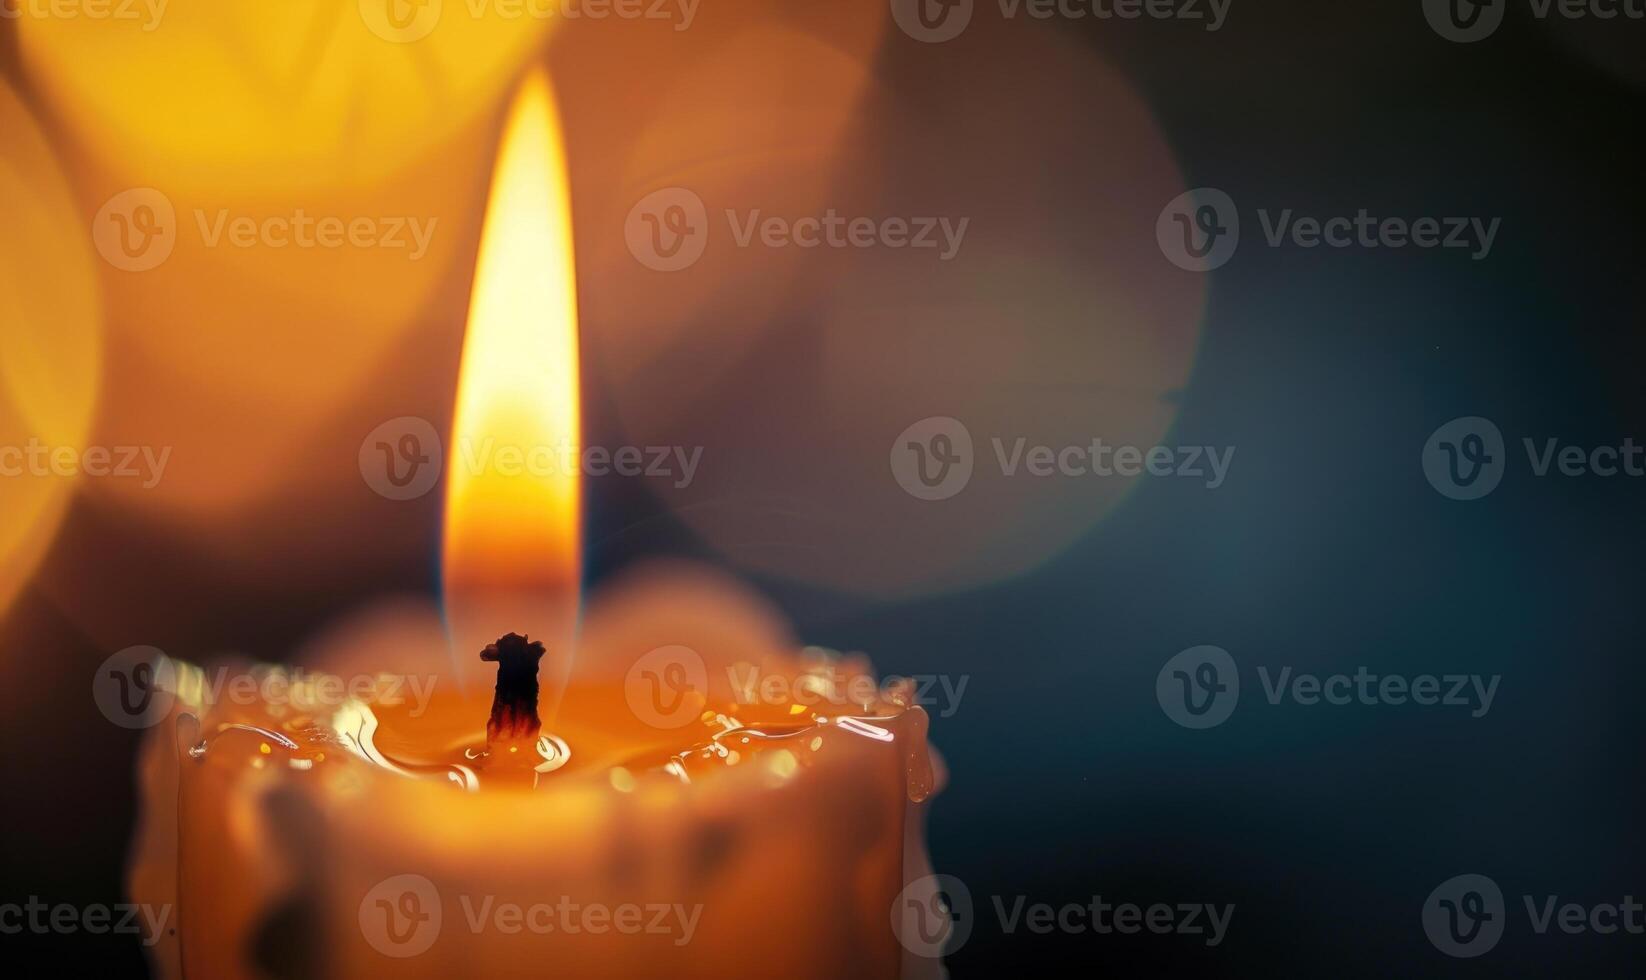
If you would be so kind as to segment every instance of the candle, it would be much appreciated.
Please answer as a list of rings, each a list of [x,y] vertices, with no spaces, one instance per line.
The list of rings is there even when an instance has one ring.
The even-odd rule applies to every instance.
[[[141,759],[145,804],[130,882],[138,901],[176,907],[176,928],[152,949],[157,967],[167,977],[372,976],[528,975],[721,977],[765,970],[801,977],[936,975],[929,949],[897,940],[898,896],[930,874],[922,833],[923,808],[943,777],[927,746],[927,717],[904,686],[876,686],[864,660],[801,650],[775,612],[715,574],[675,564],[634,573],[579,610],[580,488],[574,478],[464,473],[448,483],[444,616],[421,606],[380,613],[322,638],[307,659],[337,677],[369,677],[346,698],[315,697],[334,685],[313,676],[295,686],[305,697],[231,704],[213,696],[205,673],[182,663],[161,672],[174,696]],[[569,212],[552,98],[543,76],[524,83],[504,132],[480,251],[454,424],[453,452],[475,439],[545,445],[578,436],[575,317]],[[406,676],[429,680],[415,704],[400,696]]]

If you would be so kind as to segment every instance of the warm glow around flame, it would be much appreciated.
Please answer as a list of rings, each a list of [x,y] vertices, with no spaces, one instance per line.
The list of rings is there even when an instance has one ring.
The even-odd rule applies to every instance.
[[[451,439],[445,515],[443,573],[448,619],[460,664],[504,632],[523,632],[544,640],[557,660],[575,632],[580,571],[581,493],[576,459],[581,447],[578,336],[570,201],[558,114],[546,75],[536,70],[524,81],[509,113],[493,175],[475,273]]]

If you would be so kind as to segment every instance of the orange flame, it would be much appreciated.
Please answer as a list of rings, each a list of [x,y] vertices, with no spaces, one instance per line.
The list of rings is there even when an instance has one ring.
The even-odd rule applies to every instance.
[[[546,74],[538,69],[523,82],[509,112],[493,176],[476,267],[450,447],[443,549],[443,574],[447,619],[460,671],[467,670],[484,645],[512,630],[544,641],[550,652],[542,667],[550,685],[568,669],[579,606],[581,531],[579,353],[570,201],[559,117]]]

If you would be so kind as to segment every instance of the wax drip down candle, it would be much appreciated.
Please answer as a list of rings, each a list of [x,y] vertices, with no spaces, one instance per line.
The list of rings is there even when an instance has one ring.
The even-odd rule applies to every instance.
[[[165,659],[152,672],[167,694],[140,763],[144,800],[129,883],[138,901],[175,908],[175,927],[149,950],[158,974],[173,978],[541,976],[718,978],[773,973],[797,977],[940,977],[942,934],[904,927],[909,916],[942,909],[923,838],[925,808],[945,777],[909,684],[875,682],[867,660],[800,645],[776,611],[718,572],[674,562],[638,568],[601,590],[584,609],[579,587],[581,492],[575,476],[511,477],[455,471],[447,485],[443,609],[417,603],[370,611],[325,635],[302,658],[315,672],[263,665],[243,669],[269,697],[225,699],[200,667]],[[547,77],[535,73],[524,83],[505,124],[479,254],[453,430],[454,445],[487,438],[541,445],[579,436],[575,303],[563,156]],[[490,692],[476,678],[486,665],[497,671]]]

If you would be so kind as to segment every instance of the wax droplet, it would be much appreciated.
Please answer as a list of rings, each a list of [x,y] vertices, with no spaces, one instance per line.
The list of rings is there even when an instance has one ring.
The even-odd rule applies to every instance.
[[[823,743],[821,736],[814,736],[810,741],[809,746],[812,751],[819,751]]]
[[[271,754],[272,750],[271,746],[265,742],[260,744],[259,751],[262,755],[267,755]]]
[[[552,735],[541,735],[536,746],[539,757],[543,760],[536,766],[534,771],[541,774],[555,771],[563,767],[569,762],[571,754],[569,746],[562,738]]]
[[[610,770],[609,778],[613,788],[621,792],[628,793],[632,792],[636,784],[634,777],[626,768],[616,767]]]
[[[893,733],[882,727],[871,724],[861,719],[849,717],[841,720],[838,727],[842,729],[864,737],[884,742],[892,742],[895,738]]]
[[[478,777],[474,770],[466,766],[454,764],[446,774],[449,780],[468,792],[476,792],[480,789]]]
[[[771,756],[770,767],[771,771],[778,776],[785,779],[790,778],[797,772],[799,765],[797,758],[790,751],[783,749],[776,752]]]
[[[911,802],[922,803],[930,797],[937,787],[928,739],[929,717],[924,710],[917,707],[903,716],[911,730],[903,741],[904,762],[906,774],[908,797]]]

